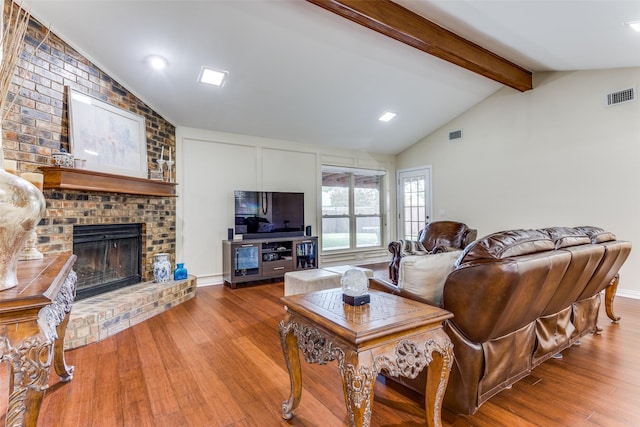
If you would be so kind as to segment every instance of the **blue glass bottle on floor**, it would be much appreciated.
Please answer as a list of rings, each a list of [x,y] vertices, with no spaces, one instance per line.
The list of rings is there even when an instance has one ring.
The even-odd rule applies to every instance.
[[[182,280],[187,279],[188,273],[186,268],[184,268],[184,263],[177,263],[177,267],[174,271],[174,280]]]

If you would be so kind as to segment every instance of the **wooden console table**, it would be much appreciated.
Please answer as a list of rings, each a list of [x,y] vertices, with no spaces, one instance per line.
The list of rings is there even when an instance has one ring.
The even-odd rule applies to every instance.
[[[52,361],[61,381],[70,381],[73,375],[73,367],[66,366],[63,350],[65,332],[75,294],[76,274],[72,269],[76,257],[73,253],[54,256],[45,256],[43,260],[19,261],[17,274],[19,283],[16,287],[0,292],[0,360],[9,364],[9,395],[5,420],[5,426],[36,426],[40,408],[48,382],[49,371]]]
[[[325,364],[336,359],[342,376],[344,395],[351,426],[368,426],[371,418],[371,408],[374,398],[374,388],[378,374],[383,371],[392,376],[415,378],[424,368],[428,368],[425,398],[426,410],[426,420],[428,427],[441,426],[441,407],[453,359],[453,345],[442,328],[442,322],[454,315],[445,310],[384,292],[370,291],[371,303],[360,306],[350,306],[342,302],[342,289],[338,288],[285,297],[281,299],[287,311],[287,317],[280,324],[279,329],[281,342],[290,376],[291,386],[290,396],[282,405],[282,417],[290,420],[300,401],[302,390],[301,366],[299,356],[299,349],[308,363]]]

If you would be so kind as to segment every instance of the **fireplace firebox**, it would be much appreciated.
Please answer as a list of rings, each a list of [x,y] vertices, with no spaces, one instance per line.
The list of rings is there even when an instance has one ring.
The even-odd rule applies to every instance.
[[[107,225],[90,225],[74,226],[73,235],[73,251],[77,258],[74,269],[78,276],[76,291],[76,300],[79,300],[141,282],[142,240],[142,224],[109,224]]]

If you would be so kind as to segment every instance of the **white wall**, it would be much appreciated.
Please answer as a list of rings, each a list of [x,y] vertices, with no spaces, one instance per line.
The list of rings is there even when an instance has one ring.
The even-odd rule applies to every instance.
[[[513,228],[534,228],[552,226],[594,225],[613,232],[621,239],[640,243],[640,101],[609,107],[604,106],[607,93],[639,85],[640,68],[598,71],[546,73],[534,76],[534,90],[522,93],[509,89],[503,89],[402,153],[397,158],[397,170],[430,164],[433,168],[433,211],[436,219],[458,220],[478,229],[479,237],[497,231]],[[618,295],[640,297],[640,245],[622,267]],[[460,129],[464,132],[462,140],[448,141],[448,133]],[[443,208],[446,217],[438,216]]]
[[[372,155],[367,153],[322,147],[299,143],[180,127],[176,130],[177,162],[177,245],[176,252],[177,262],[184,262],[190,274],[198,275],[198,285],[220,283],[222,279],[222,241],[227,239],[227,229],[234,227],[234,190],[287,191],[305,193],[305,224],[312,225],[313,235],[319,235],[321,212],[321,165],[326,164],[381,169],[387,170],[392,184],[395,173],[395,160],[393,156]],[[380,250],[355,251],[335,257],[321,254],[320,265],[327,265],[331,260],[353,262],[389,256],[386,247],[390,233],[387,225],[384,236],[384,248]],[[385,200],[395,200],[395,188],[390,188],[387,181]],[[387,206],[386,216],[394,218],[395,206]]]

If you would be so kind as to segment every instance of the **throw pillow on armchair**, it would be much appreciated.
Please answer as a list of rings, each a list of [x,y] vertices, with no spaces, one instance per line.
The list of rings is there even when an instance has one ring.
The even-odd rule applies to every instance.
[[[451,251],[432,254],[424,256],[406,256],[401,259],[399,269],[398,288],[405,292],[411,293],[425,300],[429,301],[432,305],[440,306],[442,298],[444,284],[449,273],[454,270],[456,261],[461,254],[462,250]]]

